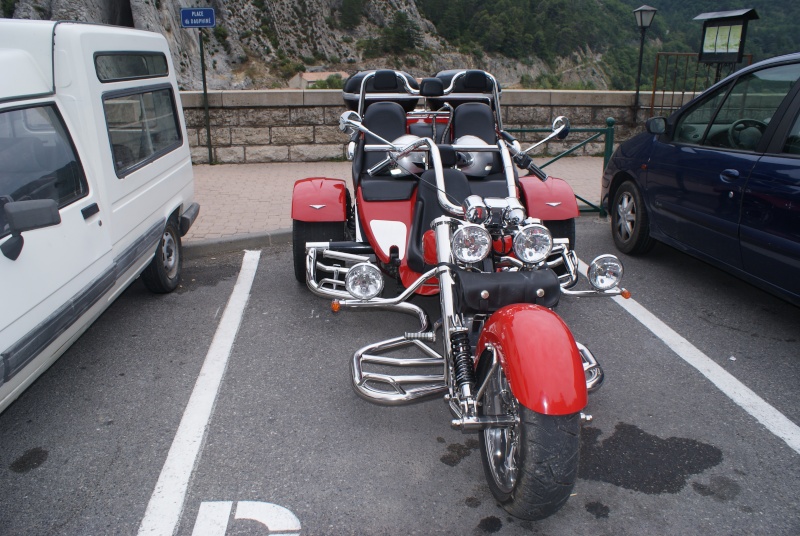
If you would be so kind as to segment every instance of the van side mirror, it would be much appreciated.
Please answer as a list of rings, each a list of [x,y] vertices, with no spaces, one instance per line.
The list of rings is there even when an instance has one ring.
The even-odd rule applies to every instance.
[[[661,116],[649,118],[646,122],[646,129],[648,133],[655,135],[660,135],[666,133],[666,118]]]
[[[52,199],[14,201],[6,203],[3,207],[5,218],[11,231],[11,237],[0,246],[3,255],[13,261],[19,257],[24,243],[21,233],[32,230],[60,224],[61,220],[56,201]]]

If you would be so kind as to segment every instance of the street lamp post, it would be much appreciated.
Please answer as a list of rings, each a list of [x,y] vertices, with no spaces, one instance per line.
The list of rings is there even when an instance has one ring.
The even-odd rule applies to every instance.
[[[639,108],[639,98],[644,44],[646,31],[651,25],[657,9],[646,5],[644,5],[633,11],[636,18],[636,22],[641,32],[639,57],[636,84],[636,91],[634,103],[634,112],[636,113]]]

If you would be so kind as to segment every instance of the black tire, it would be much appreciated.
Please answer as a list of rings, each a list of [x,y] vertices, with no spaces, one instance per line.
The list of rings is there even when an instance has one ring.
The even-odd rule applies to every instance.
[[[304,285],[306,284],[305,249],[306,242],[320,242],[343,241],[345,234],[345,222],[306,222],[297,220],[293,220],[293,228],[292,237],[294,270],[297,281]]]
[[[569,246],[571,250],[575,250],[576,234],[576,227],[575,218],[564,220],[549,220],[542,222],[550,231],[553,238],[565,238],[569,239]]]
[[[612,236],[616,246],[621,252],[628,254],[641,254],[651,250],[655,243],[649,232],[649,217],[640,190],[633,181],[628,180],[622,183],[614,194],[613,203],[610,209],[611,215]]]
[[[152,293],[170,293],[178,287],[182,269],[182,252],[181,237],[177,225],[173,220],[169,220],[165,227],[154,257],[150,263],[141,274],[142,279],[145,285]]]
[[[484,402],[503,400],[499,404],[484,403],[480,410],[489,414],[517,412],[520,419],[519,424],[513,428],[491,428],[481,432],[479,440],[483,468],[490,489],[495,498],[505,510],[516,517],[528,520],[539,520],[554,514],[564,505],[572,493],[578,472],[580,445],[580,414],[557,416],[539,414],[518,404],[511,394],[501,370],[487,390]]]

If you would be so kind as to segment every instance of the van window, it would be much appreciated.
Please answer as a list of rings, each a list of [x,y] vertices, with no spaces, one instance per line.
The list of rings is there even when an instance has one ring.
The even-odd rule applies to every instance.
[[[95,65],[98,78],[102,83],[143,78],[150,78],[168,76],[168,64],[164,54],[156,53],[97,53],[95,57]]]
[[[54,199],[61,208],[86,195],[88,190],[85,174],[59,114],[52,104],[0,112],[0,237],[7,235],[9,231],[2,208],[6,203],[14,201],[42,199]]]
[[[150,89],[111,95],[104,97],[104,108],[108,132],[112,150],[114,165],[117,175],[121,178],[148,162],[157,158],[180,146],[182,142],[178,119],[172,91],[170,87],[160,89]]]

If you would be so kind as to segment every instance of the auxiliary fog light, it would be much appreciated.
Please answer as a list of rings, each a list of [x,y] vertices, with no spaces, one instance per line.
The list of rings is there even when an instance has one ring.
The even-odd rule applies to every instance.
[[[383,289],[384,282],[382,274],[379,268],[373,264],[364,262],[356,264],[349,269],[345,279],[345,286],[347,291],[356,298],[362,300],[369,300],[379,295]]]
[[[588,278],[591,285],[598,290],[604,291],[618,286],[622,279],[623,273],[623,264],[616,256],[608,254],[598,256],[592,261],[588,269]]]
[[[551,253],[553,242],[550,231],[544,226],[539,224],[531,224],[520,229],[513,241],[513,248],[517,258],[525,263],[530,264],[538,263],[546,259]]]
[[[454,255],[460,262],[469,264],[479,262],[486,258],[491,250],[492,240],[488,231],[480,225],[468,224],[460,227],[454,234],[452,240],[452,250]]]

